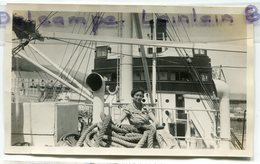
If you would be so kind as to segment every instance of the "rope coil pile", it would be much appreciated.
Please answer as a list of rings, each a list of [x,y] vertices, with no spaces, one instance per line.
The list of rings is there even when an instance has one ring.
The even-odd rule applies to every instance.
[[[80,137],[73,137],[75,138],[65,136],[61,138],[58,145],[76,146],[83,147],[109,147],[132,148],[163,148],[167,145],[163,138],[160,134],[156,133],[156,129],[150,125],[142,126],[142,130],[138,129],[132,125],[123,125],[119,127],[115,126],[110,116],[103,113],[101,117],[102,122],[94,124],[83,130]],[[68,141],[65,139],[71,139],[74,141]],[[74,136],[70,134],[69,136]]]

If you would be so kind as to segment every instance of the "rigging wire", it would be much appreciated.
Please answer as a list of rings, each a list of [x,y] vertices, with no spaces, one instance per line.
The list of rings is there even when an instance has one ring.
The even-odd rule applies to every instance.
[[[40,64],[40,63],[33,52],[32,51],[30,47],[29,46],[29,50],[30,52],[33,56],[38,64]],[[41,79],[42,79],[44,78],[40,75],[39,71],[37,71]],[[27,51],[24,50],[26,54],[27,54]],[[47,78],[48,79],[47,75],[45,74]]]
[[[245,69],[248,67],[244,66],[234,66],[222,65],[222,68],[238,69]],[[132,54],[120,53],[114,52],[116,51],[111,51],[110,57],[111,56],[115,55],[119,56],[117,55],[128,56],[133,56]],[[48,38],[50,39],[66,43],[71,44],[76,44],[74,43],[66,40],[55,38]],[[212,68],[218,68],[221,66],[213,66],[209,67],[203,66],[198,68],[202,69],[206,69],[214,67]],[[171,61],[160,58],[157,59],[159,60],[163,60],[173,64],[176,64],[176,62],[171,62]],[[91,48],[89,49],[95,50],[95,48],[92,48],[87,46],[79,45],[86,48]],[[166,56],[158,55],[156,56],[163,57],[172,57],[170,56]],[[188,67],[186,66],[178,66],[181,67]],[[194,67],[196,67],[195,65]],[[177,50],[178,52],[178,49]]]
[[[25,56],[29,57],[29,55],[28,54],[27,51],[24,50],[25,53],[24,54]],[[41,75],[39,74],[39,71],[32,71],[38,73],[41,78]],[[31,93],[32,92],[32,93],[34,93],[34,89],[33,90],[31,90],[31,92],[28,92],[28,93]],[[28,82],[28,86],[30,82],[32,82],[34,79],[32,78],[32,81],[30,81]],[[20,76],[21,76],[20,70],[17,71],[19,72]],[[35,81],[35,83],[38,83]],[[30,88],[31,86],[29,86]],[[37,85],[37,84],[36,84]],[[35,95],[34,96],[35,96]]]
[[[78,45],[75,50],[73,52],[69,59],[64,67],[62,71],[59,75],[61,78],[64,70],[65,71],[69,64],[72,58],[76,53],[77,50],[80,46],[79,45],[82,44],[80,43],[84,41],[80,41],[79,44],[76,45]],[[93,22],[89,25],[89,26],[85,32],[87,32],[90,28]],[[63,78],[67,79],[69,77],[67,76],[63,77]],[[84,48],[87,43],[87,41],[85,41],[85,45],[83,46]],[[56,80],[55,84],[57,82]],[[98,12],[97,15],[99,14]],[[98,23],[100,23],[99,21]],[[52,39],[54,39],[53,37]],[[58,40],[57,38],[56,40]],[[92,34],[92,31],[91,32]]]
[[[193,72],[193,70],[197,79],[198,79],[201,86],[204,91],[210,99],[211,101],[211,98],[208,92],[206,86],[205,88],[197,73],[195,69],[195,72],[193,67],[192,63],[189,63],[189,66],[187,66],[188,70],[192,69],[191,73]],[[185,54],[185,56],[181,50],[181,48],[177,49],[176,47],[175,49],[178,55],[179,53],[180,57],[185,57],[186,54],[186,57],[190,58],[188,54],[184,48],[183,49],[183,50]],[[174,26],[173,26],[171,21],[169,21],[171,25],[170,27],[172,28],[179,41],[181,41],[180,37],[178,35],[177,31],[176,31],[178,29],[177,26],[175,31],[175,29]],[[207,103],[211,106],[212,106],[213,108],[215,103],[212,101],[213,102],[208,102],[207,100]],[[186,30],[187,29],[184,29],[187,36],[188,36],[188,34]],[[187,64],[187,61],[185,61],[184,64]],[[169,18],[167,14],[166,13],[167,17],[168,18]],[[188,39],[190,40],[189,36]],[[205,104],[204,107],[206,107]],[[158,13],[157,16],[158,18]],[[184,28],[183,24],[182,25]],[[212,105],[212,103],[213,103],[213,106]],[[183,59],[184,61],[184,58]]]
[[[81,50],[81,51],[77,57],[70,70],[69,71],[68,75],[63,77],[66,81],[67,80],[69,75],[73,69],[73,68],[75,65],[77,61],[81,55],[84,49],[84,47],[90,47],[85,45],[88,43],[88,41],[85,41],[85,43]],[[77,43],[77,47],[75,48],[73,53],[63,69],[59,76],[62,77],[62,74],[64,70],[68,67],[69,62],[70,62],[72,57],[75,55],[76,51],[80,46],[81,42],[82,42],[84,41],[80,41],[78,45]],[[98,19],[96,22],[97,26],[98,25],[101,23],[101,19],[103,18],[104,13],[97,13]],[[89,30],[91,26],[93,23],[93,21],[85,31],[84,34],[86,34]],[[93,30],[89,33],[92,34]],[[76,73],[74,78],[76,77],[77,71]],[[74,82],[72,81],[74,80],[70,81],[70,83]],[[90,46],[91,42],[89,42],[89,43]],[[85,54],[87,53],[88,49],[87,50]],[[80,63],[79,68],[81,65]],[[57,81],[56,79],[55,84]],[[93,26],[95,26],[94,24]],[[82,86],[83,87],[83,83]],[[82,89],[83,92],[83,88]],[[84,59],[84,56],[83,57]]]
[[[47,17],[45,17],[45,19],[38,25],[38,27],[36,27],[36,30],[38,30],[45,22],[48,21],[48,19],[49,19],[59,12],[57,11],[53,13],[53,11],[50,12],[49,14],[47,15]],[[53,13],[53,14],[52,13]],[[51,15],[52,14],[52,15]]]
[[[168,22],[169,22],[171,26],[170,25],[171,29],[172,31],[173,29],[173,35],[174,33],[180,43],[181,40],[178,34],[179,32],[178,28],[176,26],[176,29],[173,28],[174,26],[172,22],[169,18],[170,18],[166,12],[166,16],[168,20]],[[158,13],[157,15],[156,13],[157,19],[159,17]],[[177,32],[177,30],[178,30],[178,31]]]
[[[46,94],[45,96],[42,101],[41,99],[41,102],[44,102],[47,98],[50,93],[51,93],[53,97],[55,91],[55,87],[53,83],[52,87],[54,88],[51,88],[53,92],[48,92],[50,91],[46,92],[47,96]],[[31,53],[34,57],[37,63],[40,64],[39,60],[37,58],[33,52],[32,51],[30,47],[29,46],[29,51],[30,49]],[[46,83],[44,84],[48,85],[49,81],[49,78],[45,72],[45,75],[47,79]],[[36,71],[39,75],[41,79],[45,79],[40,75],[40,72],[38,71]],[[26,50],[25,53],[27,54]]]
[[[210,98],[209,99],[211,103],[210,104],[211,107],[215,107],[212,109],[216,109],[218,108],[218,104],[213,100],[212,99],[208,90],[206,86],[205,88],[205,86],[198,74],[198,71],[197,70],[192,63],[189,63],[190,66],[191,64],[192,73],[193,71],[196,77],[199,81],[200,84],[207,96],[206,98]],[[183,26],[183,22],[181,22],[183,28],[189,41],[191,42],[191,39],[190,39],[187,31],[184,25]],[[183,49],[186,56],[189,58],[189,56],[185,49]],[[173,24],[171,27],[174,29],[174,28]]]
[[[22,42],[22,39],[20,39],[21,43],[19,45],[12,49],[12,56],[14,57],[22,50],[24,50],[25,51],[25,55],[28,56],[27,53],[24,48],[27,45],[33,40],[35,40],[35,38],[31,37],[28,33],[29,37],[26,41]],[[48,16],[45,19],[36,29],[36,31],[40,28],[43,23],[46,22],[46,21],[57,13],[59,12],[56,12],[51,15],[52,12],[50,12]],[[39,63],[38,59],[36,57],[32,51],[30,50],[32,55],[33,55],[37,62]],[[40,78],[42,78],[41,73],[40,75],[39,71],[35,71],[39,74]],[[22,33],[26,33],[26,31],[21,31],[18,27],[18,31],[19,29]],[[18,70],[19,72],[21,71],[19,70]],[[47,78],[48,80],[48,75]]]
[[[12,55],[14,56],[23,49],[24,49],[25,46],[31,42],[29,41],[35,40],[33,39],[35,38],[31,37],[29,39],[24,42],[21,43],[16,47],[12,49]],[[48,16],[42,21],[36,29],[36,31],[40,28],[43,23],[44,23],[53,16],[57,13],[59,12],[55,12],[55,13],[51,15],[52,12],[50,12]],[[22,31],[23,33],[26,31]]]
[[[71,67],[71,68],[68,73],[69,74],[70,74],[77,63],[80,57],[83,55],[83,57],[83,58],[80,63],[79,68],[81,64],[84,59],[85,56],[84,55],[87,55],[85,54],[87,53],[83,54],[84,48],[82,47],[80,48],[82,49],[78,51],[80,51],[75,60]],[[87,42],[89,47],[91,44],[91,42],[88,43],[87,41],[85,44],[86,46]],[[68,80],[68,76],[64,78],[66,79],[64,80]],[[80,46],[77,46],[76,50],[80,47]],[[72,80],[70,83],[71,83],[74,81]],[[88,50],[87,48],[86,53]],[[75,50],[74,52],[76,52]],[[76,73],[77,75],[77,72]]]
[[[182,20],[181,22],[182,26],[187,37],[189,41],[190,43],[191,41],[191,40],[185,27],[183,24]]]
[[[79,65],[73,78],[74,79],[75,79],[80,67],[81,67],[82,64],[86,56],[89,56],[90,59],[90,55],[87,55],[88,51],[90,50],[91,52],[91,49],[87,49],[84,54],[83,57],[83,59],[81,60]],[[92,42],[91,42],[88,44],[92,47],[94,43]],[[72,82],[73,82],[73,81],[72,80]]]
[[[183,53],[181,50],[183,49],[178,49],[176,47],[176,50],[178,50],[178,54]],[[185,50],[184,48],[183,51],[186,52],[185,54],[188,55],[186,53],[187,53]]]
[[[201,79],[196,69],[192,63],[190,62],[185,61],[189,59],[190,59],[190,58],[186,51],[185,51],[185,49],[183,53],[180,49],[181,54],[180,52],[182,58],[184,62],[187,66],[188,70],[189,70],[190,74],[194,76],[195,74],[195,78],[193,78],[198,80],[201,87],[206,94],[206,95],[200,95],[199,93],[200,98],[201,96],[204,98],[202,99],[208,100],[210,98],[211,100],[210,94],[204,84],[201,80]],[[210,107],[214,109],[214,104],[210,101],[206,101]],[[204,101],[202,101],[203,105],[204,105],[205,109],[207,109],[204,103]],[[197,87],[198,93],[199,91]],[[184,59],[185,57],[186,59],[186,60]],[[184,54],[185,53],[185,56]],[[195,89],[195,86],[194,87]]]
[[[83,48],[82,49],[75,61],[72,66],[68,74],[70,74],[77,61],[78,60],[80,55],[82,54]],[[101,20],[103,17],[104,13],[103,12],[102,17],[98,16],[98,19],[97,24],[100,24]],[[84,47],[88,42],[88,41],[85,41]],[[90,36],[93,32],[93,29],[90,33]],[[67,76],[64,78],[66,79],[69,77]],[[90,41],[88,46],[89,48],[89,46],[91,42]],[[79,47],[81,46],[77,46],[77,50]],[[66,67],[67,66],[68,66],[67,64],[65,67],[64,70]],[[70,61],[69,59],[68,63]],[[87,32],[89,29],[88,27],[88,29]],[[95,26],[94,24],[93,26]],[[74,52],[76,52],[75,50]]]
[[[88,70],[87,72],[89,65],[92,54],[93,51],[90,51],[90,54],[88,56],[88,60],[86,66],[84,78],[85,80],[87,78]],[[83,90],[83,84],[80,91],[82,94]],[[78,102],[80,102],[81,94],[80,94]],[[92,46],[94,45],[93,43]]]
[[[68,48],[70,44],[68,43],[67,43],[64,54],[60,63],[60,67],[61,67],[64,59],[66,55]],[[72,33],[74,33],[76,27],[76,23],[75,23],[72,30]],[[90,14],[89,12],[87,20],[89,20]],[[89,22],[85,23],[88,24],[88,23]],[[77,42],[76,40],[75,43]],[[82,24],[81,23],[81,25],[82,25]],[[81,26],[80,27],[81,29]],[[79,34],[79,31],[78,32]]]

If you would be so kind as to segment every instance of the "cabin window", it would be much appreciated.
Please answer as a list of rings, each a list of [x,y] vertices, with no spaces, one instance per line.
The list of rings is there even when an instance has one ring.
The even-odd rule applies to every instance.
[[[151,81],[153,78],[152,71],[149,71],[149,76]],[[156,80],[158,80],[158,74],[160,73],[156,72]]]
[[[180,81],[190,81],[189,77],[189,73],[185,72],[181,72],[180,75]]]
[[[194,55],[207,55],[207,51],[204,49],[194,49],[192,50]]]
[[[143,82],[145,79],[144,72],[140,72],[140,77]]]
[[[200,54],[199,49],[195,49],[193,50],[194,54],[199,54],[199,52]]]
[[[103,76],[104,81],[108,81],[108,78],[105,76]]]
[[[99,57],[103,58],[107,58],[108,52],[111,52],[111,48],[107,46],[98,46],[100,47],[96,47],[96,57],[101,58]]]
[[[134,72],[133,75],[133,80],[138,81],[142,78],[141,77],[140,72]]]
[[[169,22],[165,19],[162,19],[158,18],[156,22],[157,22],[156,25],[156,39],[159,40],[166,40],[167,32],[166,34],[167,22]],[[154,22],[155,21],[151,20],[149,21],[151,28],[151,39],[153,40],[154,23]]]
[[[176,73],[174,72],[170,72],[170,80],[171,80],[175,81],[176,79]]]
[[[106,74],[103,76],[104,80],[105,81],[111,81],[111,74]]]
[[[184,98],[182,94],[176,94],[176,98],[175,96],[176,100],[175,98],[176,103],[176,107],[184,107],[185,102],[184,104]]]
[[[137,81],[144,80],[145,80],[144,75],[144,73],[142,72],[134,72],[133,75],[133,80]]]
[[[115,73],[111,73],[111,80],[112,82],[116,82],[117,80],[117,74]]]
[[[157,33],[157,40],[164,40],[165,38],[165,33],[161,32],[163,33]]]
[[[185,106],[185,102],[184,98],[182,94],[176,94],[175,100],[176,102],[176,107],[179,108],[184,108]],[[187,115],[184,110],[177,110],[177,118],[182,119],[187,119]]]
[[[166,32],[167,24],[167,20],[163,19],[157,19],[156,30],[157,40],[166,40],[167,33]]]
[[[167,80],[167,72],[159,72],[159,80]]]
[[[204,73],[201,73],[201,79],[203,82],[208,81],[209,81],[208,74]]]

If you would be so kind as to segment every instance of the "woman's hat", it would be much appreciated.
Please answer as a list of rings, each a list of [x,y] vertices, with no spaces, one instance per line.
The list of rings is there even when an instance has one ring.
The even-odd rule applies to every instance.
[[[144,95],[144,90],[140,88],[135,88],[137,89],[133,89],[131,92],[131,96],[134,97],[135,93],[139,92],[139,91],[143,93]]]

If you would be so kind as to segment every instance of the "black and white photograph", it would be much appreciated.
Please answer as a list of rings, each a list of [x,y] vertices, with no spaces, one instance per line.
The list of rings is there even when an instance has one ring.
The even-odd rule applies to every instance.
[[[8,9],[11,23],[6,33],[5,80],[5,107],[6,153],[17,154],[99,155],[148,156],[206,156],[251,157],[253,152],[254,92],[253,74],[254,70],[253,53],[253,28],[245,15],[245,7],[183,6],[127,6],[95,5],[10,5]]]

